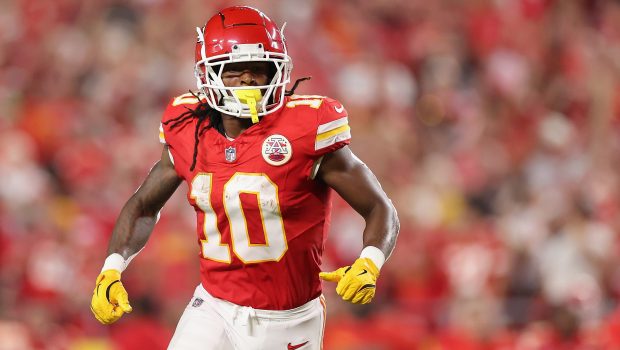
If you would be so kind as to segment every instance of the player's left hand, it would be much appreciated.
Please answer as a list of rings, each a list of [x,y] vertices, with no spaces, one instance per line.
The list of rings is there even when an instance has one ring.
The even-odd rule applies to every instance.
[[[376,286],[376,281],[379,275],[379,270],[370,258],[359,258],[350,266],[346,266],[338,269],[332,272],[320,272],[319,277],[324,280],[337,283],[336,293],[341,296],[343,300],[349,301],[356,304],[366,304],[371,302],[375,294]]]
[[[96,286],[93,292],[93,296],[91,302],[91,310],[98,321],[103,324],[110,324],[115,322],[125,313],[131,312],[132,308],[129,303],[128,299],[128,295],[124,287],[120,281],[121,273],[116,270],[111,269],[102,272],[98,277]]]

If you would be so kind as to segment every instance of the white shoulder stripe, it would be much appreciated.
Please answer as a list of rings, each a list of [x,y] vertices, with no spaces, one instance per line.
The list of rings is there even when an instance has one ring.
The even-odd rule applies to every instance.
[[[321,134],[337,128],[343,125],[349,124],[348,123],[348,117],[344,117],[324,124],[319,125],[317,132],[317,134]]]
[[[159,139],[160,143],[165,144],[166,144],[166,142],[164,132],[163,126],[160,122],[159,131]]]
[[[350,129],[347,128],[346,130],[340,133],[334,135],[326,139],[321,140],[315,142],[315,150],[319,150],[330,146],[338,142],[349,140],[351,137]]]

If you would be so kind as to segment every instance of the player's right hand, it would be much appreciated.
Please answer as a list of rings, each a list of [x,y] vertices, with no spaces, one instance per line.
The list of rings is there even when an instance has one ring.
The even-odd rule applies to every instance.
[[[110,324],[116,321],[125,313],[131,312],[132,308],[129,303],[128,299],[128,295],[120,280],[121,272],[112,269],[104,271],[98,276],[91,303],[91,310],[98,321],[104,324]]]

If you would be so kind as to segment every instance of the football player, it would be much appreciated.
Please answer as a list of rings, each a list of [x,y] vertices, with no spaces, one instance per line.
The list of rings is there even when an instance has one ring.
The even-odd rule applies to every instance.
[[[285,89],[290,80],[292,65],[282,31],[265,14],[251,7],[234,6],[217,13],[198,32],[195,72],[199,92],[181,95],[171,100],[163,115],[160,132],[163,149],[161,157],[137,191],[124,206],[115,225],[103,269],[96,282],[91,308],[96,318],[103,324],[113,323],[131,310],[127,293],[121,282],[121,273],[147,242],[164,204],[184,180],[189,186],[187,198],[197,215],[197,242],[200,253],[201,281],[180,320],[168,349],[321,349],[326,314],[321,279],[337,283],[336,291],[345,301],[364,304],[373,299],[381,267],[394,248],[400,226],[395,209],[371,171],[348,148],[351,137],[346,109],[337,100],[315,95],[296,95]],[[333,272],[320,272],[320,264],[330,220],[332,188],[366,220],[362,250],[357,260]]]

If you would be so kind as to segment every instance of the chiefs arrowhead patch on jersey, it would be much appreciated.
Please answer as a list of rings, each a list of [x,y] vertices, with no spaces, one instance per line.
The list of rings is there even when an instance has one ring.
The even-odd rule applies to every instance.
[[[286,164],[290,159],[292,155],[292,148],[290,142],[283,136],[278,134],[274,134],[266,138],[263,143],[262,148],[262,154],[265,161],[269,164],[276,166],[280,166]]]

